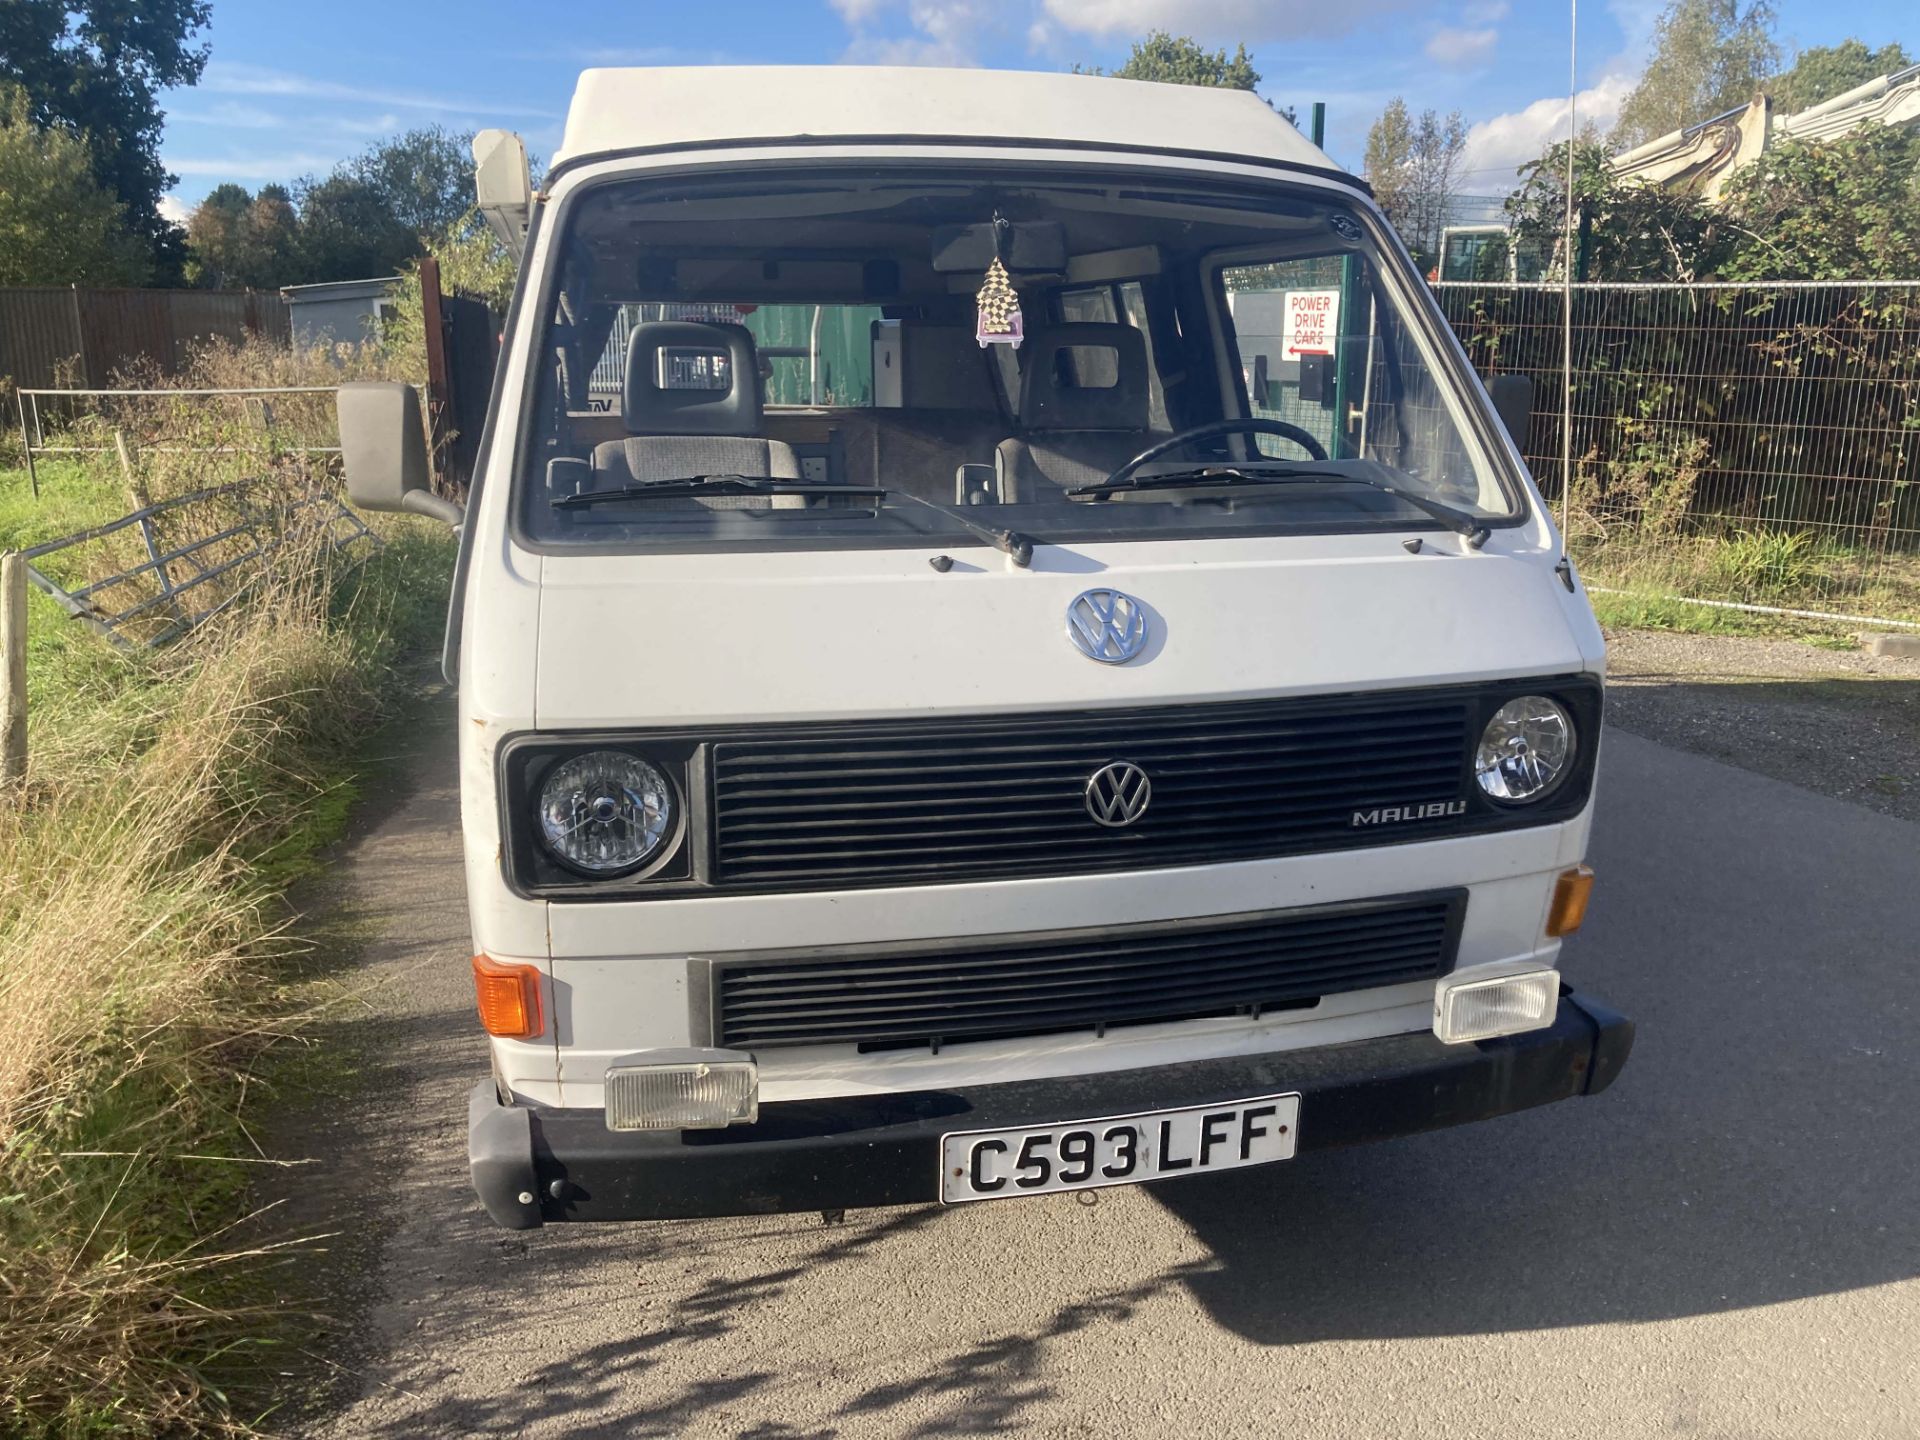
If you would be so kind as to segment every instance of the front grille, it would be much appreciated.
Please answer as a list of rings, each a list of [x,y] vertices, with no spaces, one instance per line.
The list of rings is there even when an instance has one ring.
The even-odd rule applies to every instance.
[[[721,1046],[752,1049],[815,1044],[854,1044],[866,1048],[947,1043],[1238,1015],[1309,1005],[1325,995],[1441,976],[1451,967],[1466,898],[1463,890],[1407,898],[1175,924],[1045,934],[953,948],[900,949],[862,956],[716,964],[713,984],[716,1039]]]
[[[1146,867],[1248,858],[1444,834],[1445,826],[1357,829],[1352,817],[1379,807],[1446,805],[1469,798],[1467,751],[1481,696],[1457,691],[1328,701],[1283,701],[914,723],[872,723],[848,730],[722,740],[712,747],[714,879],[721,884],[805,886],[902,882]],[[1146,814],[1126,828],[1106,828],[1089,818],[1085,792],[1093,771],[1125,761],[1145,771],[1153,786]]]

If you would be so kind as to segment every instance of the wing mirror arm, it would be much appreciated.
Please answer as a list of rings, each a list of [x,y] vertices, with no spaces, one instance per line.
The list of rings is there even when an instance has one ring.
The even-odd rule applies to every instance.
[[[459,503],[426,491],[410,491],[403,499],[401,508],[407,512],[442,521],[457,531],[463,526],[465,518],[465,507]]]

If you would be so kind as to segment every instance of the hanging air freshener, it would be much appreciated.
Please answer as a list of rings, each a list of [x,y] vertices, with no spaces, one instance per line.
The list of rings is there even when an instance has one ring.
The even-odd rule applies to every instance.
[[[977,293],[977,317],[976,338],[982,349],[991,344],[1007,344],[1017,348],[1024,339],[1023,321],[1018,298],[1003,262],[996,256],[986,272],[984,283]]]
[[[1007,344],[1018,349],[1024,338],[1023,322],[1018,299],[1004,262],[1012,225],[996,212],[992,224],[996,255],[985,273],[984,282],[977,294],[977,315],[976,338],[982,349],[991,344]]]

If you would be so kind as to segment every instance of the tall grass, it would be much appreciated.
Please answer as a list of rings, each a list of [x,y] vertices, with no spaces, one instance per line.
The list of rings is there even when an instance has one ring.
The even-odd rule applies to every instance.
[[[217,1433],[245,1428],[227,1383],[258,1369],[278,1323],[263,1272],[282,1257],[249,1240],[251,1146],[245,1104],[250,1072],[266,1040],[285,1027],[284,960],[301,942],[276,891],[291,856],[322,838],[314,822],[364,757],[359,747],[390,701],[398,658],[431,636],[451,554],[444,530],[416,520],[386,522],[387,549],[351,574],[323,544],[291,544],[278,551],[244,602],[165,651],[123,657],[71,628],[31,653],[35,709],[26,783],[0,797],[0,1433],[30,1435]],[[72,624],[36,609],[35,629]],[[95,464],[91,479],[112,488],[119,478]]]

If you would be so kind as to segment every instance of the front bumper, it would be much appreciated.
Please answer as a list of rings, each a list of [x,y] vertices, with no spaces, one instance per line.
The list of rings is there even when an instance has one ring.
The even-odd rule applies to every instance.
[[[1573,991],[1563,991],[1556,1021],[1550,1028],[1475,1044],[1448,1047],[1426,1032],[1303,1050],[974,1088],[768,1104],[756,1124],[714,1131],[620,1133],[607,1130],[602,1111],[540,1109],[500,1104],[492,1080],[477,1085],[470,1102],[469,1152],[474,1184],[490,1216],[505,1228],[524,1229],[555,1221],[637,1220],[839,1209],[936,1201],[941,1135],[955,1130],[1010,1128],[1147,1110],[1203,1106],[1261,1094],[1301,1092],[1300,1151],[1389,1138],[1497,1116],[1606,1089],[1626,1062],[1634,1036],[1632,1021]]]

